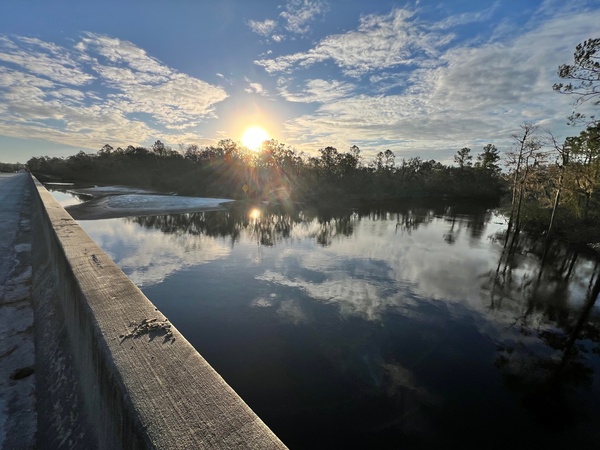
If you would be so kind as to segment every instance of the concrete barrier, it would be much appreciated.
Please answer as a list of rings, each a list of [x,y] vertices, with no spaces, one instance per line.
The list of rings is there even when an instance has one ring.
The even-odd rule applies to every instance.
[[[38,181],[33,179],[32,221],[33,295],[35,312],[36,368],[39,413],[38,438],[41,448],[173,448],[190,449],[213,448],[286,448],[283,444],[114,263],[87,235]]]

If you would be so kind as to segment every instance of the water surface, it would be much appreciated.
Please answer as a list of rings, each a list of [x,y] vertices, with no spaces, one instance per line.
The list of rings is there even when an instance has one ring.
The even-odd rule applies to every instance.
[[[486,448],[591,445],[600,442],[600,377],[600,309],[591,295],[600,271],[594,259],[577,250],[553,245],[547,265],[540,274],[541,246],[523,237],[509,252],[502,247],[503,219],[484,208],[455,205],[394,205],[377,208],[282,212],[224,211],[79,222],[85,229],[287,445],[294,448],[443,448],[464,446]]]

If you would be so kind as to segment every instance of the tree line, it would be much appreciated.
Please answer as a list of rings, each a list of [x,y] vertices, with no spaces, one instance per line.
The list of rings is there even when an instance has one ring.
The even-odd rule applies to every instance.
[[[237,199],[248,197],[259,199],[303,201],[348,198],[353,199],[435,197],[443,196],[499,199],[506,184],[498,164],[500,157],[497,148],[490,144],[477,156],[474,165],[470,160],[470,149],[462,149],[458,167],[446,166],[434,160],[424,160],[418,157],[396,161],[392,150],[378,153],[372,161],[365,162],[358,147],[354,146],[344,153],[331,146],[320,149],[317,157],[299,154],[289,147],[275,140],[265,141],[258,152],[249,150],[231,140],[222,140],[216,145],[202,148],[192,145],[175,150],[158,141],[150,148],[130,146],[124,149],[106,145],[95,154],[78,153],[67,158],[35,157],[26,162],[29,170],[43,179],[49,180],[54,178],[76,182],[113,183],[125,184],[188,195],[227,197]]]
[[[9,173],[21,171],[26,169],[26,165],[21,163],[6,163],[0,162],[0,172],[5,172]]]

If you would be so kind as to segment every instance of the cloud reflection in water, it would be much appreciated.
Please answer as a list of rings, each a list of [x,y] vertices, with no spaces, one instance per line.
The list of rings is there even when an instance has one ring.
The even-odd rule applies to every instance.
[[[160,283],[168,276],[183,269],[227,257],[232,250],[226,243],[201,234],[195,235],[186,233],[174,234],[167,234],[155,229],[142,228],[138,224],[126,219],[107,219],[101,220],[79,222],[86,232],[100,245],[135,284],[141,287]]]

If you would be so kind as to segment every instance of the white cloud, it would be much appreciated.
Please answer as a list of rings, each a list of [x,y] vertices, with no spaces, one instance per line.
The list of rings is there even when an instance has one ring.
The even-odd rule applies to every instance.
[[[287,121],[284,125],[290,144],[309,153],[328,145],[343,149],[355,144],[369,149],[368,157],[389,147],[400,157],[418,156],[451,162],[454,151],[464,146],[476,149],[491,141],[502,149],[509,145],[509,136],[523,121],[542,121],[556,133],[565,137],[579,132],[566,126],[565,118],[571,111],[571,98],[557,94],[552,89],[558,65],[569,61],[576,44],[597,32],[597,25],[600,21],[600,10],[573,14],[560,13],[553,18],[529,24],[526,31],[502,40],[496,35],[487,43],[468,43],[445,48],[446,42],[435,33],[431,36],[412,22],[410,14],[397,9],[389,15],[364,18],[358,30],[324,39],[308,52],[278,57],[263,64],[270,72],[291,71],[279,86],[281,96],[289,101],[318,100],[311,95],[310,82],[299,95],[291,95],[296,68],[328,60],[334,60],[347,75],[360,75],[372,67],[371,84],[363,87],[363,95],[343,96],[316,106],[314,111]],[[436,58],[421,61],[409,71],[392,70],[392,66],[402,60],[415,61],[411,42],[418,33],[425,44],[420,45]],[[397,52],[382,50],[398,44],[395,40],[399,29],[405,30],[407,45],[400,46]],[[453,18],[454,23],[478,19],[474,17]],[[359,52],[370,47],[369,40],[375,49],[373,53]],[[328,82],[343,84],[341,79]]]
[[[223,89],[187,75],[174,71],[148,55],[141,49],[128,42],[103,36],[89,34],[82,41],[82,48],[104,57],[95,59],[93,66],[107,85],[116,90],[120,99],[119,106],[126,112],[143,112],[153,116],[168,128],[181,129],[187,126],[195,126],[202,117],[214,117],[214,109],[213,105],[225,99],[227,95]]]
[[[328,10],[328,6],[327,2],[320,0],[289,0],[284,6],[284,10],[280,13],[277,19],[266,19],[262,21],[254,20],[248,20],[246,25],[254,32],[262,36],[267,37],[278,43],[286,39],[285,31],[297,36],[307,35],[311,30],[311,25],[318,17],[323,15]]]
[[[22,138],[38,139],[87,148],[98,148],[104,143],[113,141],[116,136],[130,142],[141,142],[152,132],[143,122],[129,120],[122,111],[101,103],[85,104],[90,99],[87,94],[79,90],[60,86],[59,84],[38,76],[6,68],[0,66],[0,98],[5,110],[0,116],[0,135]]]
[[[494,4],[485,10],[481,11],[452,15],[441,21],[433,24],[429,29],[436,30],[446,30],[461,25],[489,20],[493,15],[493,14],[501,2],[497,1]]]
[[[310,23],[314,21],[317,17],[323,15],[328,9],[327,3],[323,1],[299,0],[290,0],[286,5],[284,11],[279,15],[286,23],[284,27],[289,32],[297,34],[307,34],[310,30]]]
[[[252,82],[251,80],[246,77],[244,79],[247,84],[247,87],[243,90],[246,92],[250,94],[257,94],[265,96],[269,93],[267,91],[262,85],[262,84],[256,82]]]
[[[268,37],[274,32],[277,27],[277,22],[271,19],[267,19],[263,21],[249,20],[248,25],[252,31],[262,36]]]
[[[66,88],[60,88],[56,90],[49,93],[49,95],[58,98],[64,102],[70,102],[77,103],[83,101],[87,95],[83,92],[78,90]]]
[[[289,72],[298,68],[304,68],[332,59],[335,64],[341,68],[346,75],[358,77],[371,72],[403,65],[419,64],[425,54],[429,57],[438,57],[441,48],[448,44],[453,38],[452,34],[431,32],[427,33],[413,20],[414,12],[404,9],[395,9],[384,15],[372,14],[362,17],[358,29],[346,33],[329,36],[320,41],[317,45],[308,51],[282,56],[272,59],[263,59],[255,61],[258,65],[263,66],[268,73]]]
[[[79,86],[87,85],[93,80],[93,76],[83,71],[81,65],[73,59],[67,50],[52,44],[35,39],[20,37],[13,42],[4,36],[0,43],[0,61],[10,66],[16,66],[21,70],[56,82]]]
[[[117,67],[120,65],[128,66],[137,76],[143,77],[143,82],[158,82],[165,81],[173,72],[173,70],[165,66],[157,60],[147,55],[145,51],[130,42],[102,35],[87,33],[77,45],[77,49],[85,53],[82,59],[88,60],[92,58],[94,53],[106,59],[105,65],[111,67]]]
[[[316,102],[321,103],[328,103],[340,100],[352,94],[356,87],[354,84],[334,80],[328,81],[320,79],[315,79],[307,80],[301,90],[293,93],[289,87],[289,80],[282,78],[278,80],[278,87],[280,95],[288,101],[306,103]]]
[[[188,141],[192,135],[187,130],[204,120],[215,116],[214,106],[228,96],[223,89],[169,68],[130,42],[87,32],[80,42],[70,49],[36,39],[21,37],[11,39],[0,35],[0,100],[3,105],[0,121],[0,134],[12,137],[42,139],[87,148],[96,148],[117,138],[128,143],[138,144],[161,135],[165,141],[180,140],[183,134]],[[141,114],[153,117],[157,127],[136,117]]]

